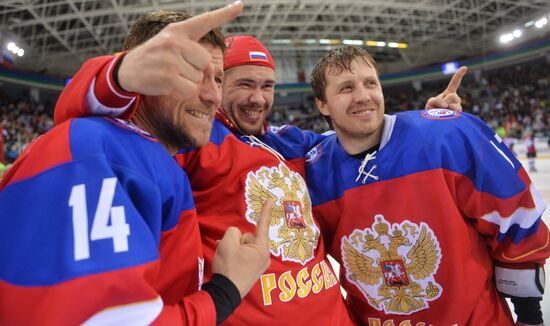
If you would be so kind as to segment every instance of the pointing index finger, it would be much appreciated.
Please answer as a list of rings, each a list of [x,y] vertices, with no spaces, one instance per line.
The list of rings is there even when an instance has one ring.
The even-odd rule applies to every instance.
[[[183,28],[182,32],[186,34],[190,39],[197,41],[213,29],[235,19],[242,12],[244,5],[240,0],[221,8],[198,15],[190,18],[178,24]]]
[[[271,217],[271,214],[273,206],[273,199],[268,199],[264,204],[256,225],[256,231],[255,233],[256,243],[269,243],[269,229]]]
[[[445,91],[445,93],[457,93],[457,91],[460,86],[462,79],[466,73],[467,72],[467,68],[466,66],[462,66],[455,72]]]

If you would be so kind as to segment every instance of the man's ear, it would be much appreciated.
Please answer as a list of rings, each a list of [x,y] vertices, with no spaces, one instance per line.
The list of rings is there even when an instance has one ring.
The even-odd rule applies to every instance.
[[[328,111],[327,104],[319,99],[317,98],[315,98],[315,102],[317,107],[321,113],[321,114],[325,116],[329,116],[330,115]]]

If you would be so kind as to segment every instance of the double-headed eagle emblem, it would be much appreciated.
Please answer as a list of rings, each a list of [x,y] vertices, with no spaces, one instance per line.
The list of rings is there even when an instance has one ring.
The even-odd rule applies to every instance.
[[[282,255],[282,259],[297,262],[303,265],[312,259],[319,240],[320,232],[312,217],[310,197],[304,180],[301,175],[291,170],[281,162],[279,165],[271,168],[263,167],[257,171],[247,173],[245,197],[247,206],[246,217],[249,222],[256,224],[263,205],[268,198],[272,198],[274,202],[271,219],[270,234],[270,252],[277,257]]]
[[[372,229],[356,230],[348,237],[343,237],[341,246],[343,263],[346,269],[346,276],[349,281],[359,288],[371,306],[386,313],[401,314],[410,314],[428,308],[428,302],[439,298],[442,292],[441,286],[434,280],[434,275],[438,268],[441,260],[441,250],[438,242],[432,230],[423,222],[419,226],[406,220],[400,224],[393,224],[393,230],[381,214],[375,216],[376,220]]]

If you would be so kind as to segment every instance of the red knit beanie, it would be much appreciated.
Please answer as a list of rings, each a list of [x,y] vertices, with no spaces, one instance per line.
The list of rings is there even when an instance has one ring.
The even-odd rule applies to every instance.
[[[224,70],[226,70],[236,66],[245,65],[257,65],[269,67],[274,70],[275,66],[273,59],[267,49],[255,38],[251,36],[233,36],[225,39],[226,44],[228,47],[224,54]]]

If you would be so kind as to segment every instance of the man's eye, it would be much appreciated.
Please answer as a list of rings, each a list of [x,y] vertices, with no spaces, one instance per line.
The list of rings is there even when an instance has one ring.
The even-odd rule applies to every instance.
[[[347,92],[352,90],[352,87],[350,86],[345,86],[341,88],[340,91],[343,92]]]

